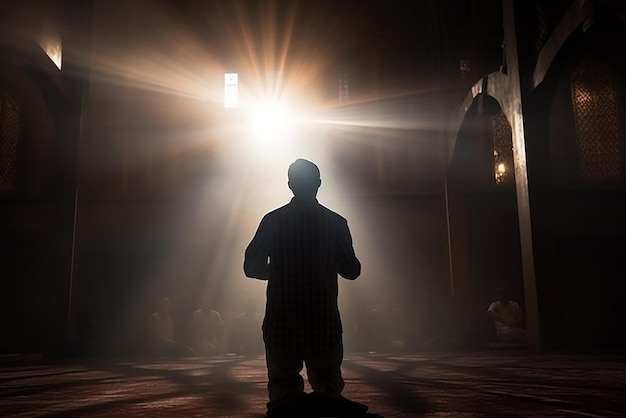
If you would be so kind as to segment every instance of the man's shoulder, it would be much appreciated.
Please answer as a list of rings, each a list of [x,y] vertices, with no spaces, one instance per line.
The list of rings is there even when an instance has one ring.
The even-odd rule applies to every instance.
[[[502,308],[501,307],[501,303],[498,301],[493,301],[489,306],[488,311],[491,311]]]
[[[328,217],[329,216],[334,217],[340,220],[345,220],[345,218],[343,216],[336,212],[320,204],[320,210],[324,211]]]
[[[221,323],[222,321],[222,319],[221,315],[218,311],[214,310],[210,310],[208,321],[212,323]]]
[[[289,205],[290,204],[287,204],[272,210],[268,212],[264,215],[264,219],[272,218],[273,217],[278,216],[286,210],[288,209]]]
[[[286,214],[292,211],[297,211],[302,209],[306,207],[308,209],[314,208],[322,213],[322,215],[345,221],[345,218],[341,215],[334,211],[321,204],[317,203],[313,205],[307,206],[298,205],[290,202],[267,213],[263,218],[269,219],[277,217],[286,216]]]

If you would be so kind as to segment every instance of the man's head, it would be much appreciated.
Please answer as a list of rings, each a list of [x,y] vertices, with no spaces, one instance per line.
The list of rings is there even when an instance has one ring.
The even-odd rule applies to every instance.
[[[313,163],[304,159],[298,159],[288,167],[288,186],[292,191],[295,196],[315,197],[321,184],[320,173],[319,168]]]

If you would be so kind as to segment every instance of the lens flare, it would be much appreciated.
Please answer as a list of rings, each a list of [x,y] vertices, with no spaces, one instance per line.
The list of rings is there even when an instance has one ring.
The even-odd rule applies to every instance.
[[[279,139],[289,133],[289,128],[293,125],[292,115],[289,111],[286,106],[282,106],[277,103],[263,103],[254,110],[252,125],[254,135],[263,140],[272,140]]]

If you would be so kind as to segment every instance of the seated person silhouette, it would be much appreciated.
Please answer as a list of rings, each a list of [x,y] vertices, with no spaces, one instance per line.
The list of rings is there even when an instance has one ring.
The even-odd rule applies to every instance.
[[[223,321],[221,315],[217,310],[211,309],[210,303],[205,299],[201,305],[193,314],[191,319],[190,328],[191,345],[196,352],[201,355],[207,355],[216,354],[219,348],[223,330]]]
[[[158,310],[152,314],[150,318],[149,341],[149,345],[148,349],[150,353],[157,356],[172,357],[193,356],[196,352],[191,348],[175,340],[174,335],[174,330],[173,321],[170,315],[171,306],[171,302],[169,298],[165,297],[160,299],[159,303]]]
[[[496,290],[496,296],[497,300],[491,303],[488,309],[487,314],[493,321],[496,330],[498,341],[512,343],[514,342],[522,343],[527,341],[527,332],[522,326],[523,315],[518,303],[509,299],[505,289],[499,286]]]

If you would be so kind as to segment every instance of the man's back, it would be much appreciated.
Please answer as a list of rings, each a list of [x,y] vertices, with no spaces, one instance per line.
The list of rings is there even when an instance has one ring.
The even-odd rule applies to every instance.
[[[265,316],[264,327],[266,338],[286,349],[323,348],[334,343],[341,335],[341,326],[337,302],[338,290],[337,273],[351,280],[359,276],[360,264],[354,253],[347,223],[343,217],[319,204],[316,200],[294,197],[290,203],[269,213],[263,218],[257,234],[246,251],[246,262],[244,266],[247,276],[259,272],[251,260],[269,260],[266,318]],[[257,259],[254,254],[262,254]]]
[[[517,303],[513,301],[509,301],[503,302],[499,301],[495,301],[489,305],[488,311],[491,315],[498,333],[508,332],[515,328],[519,328],[522,317],[521,309]]]

